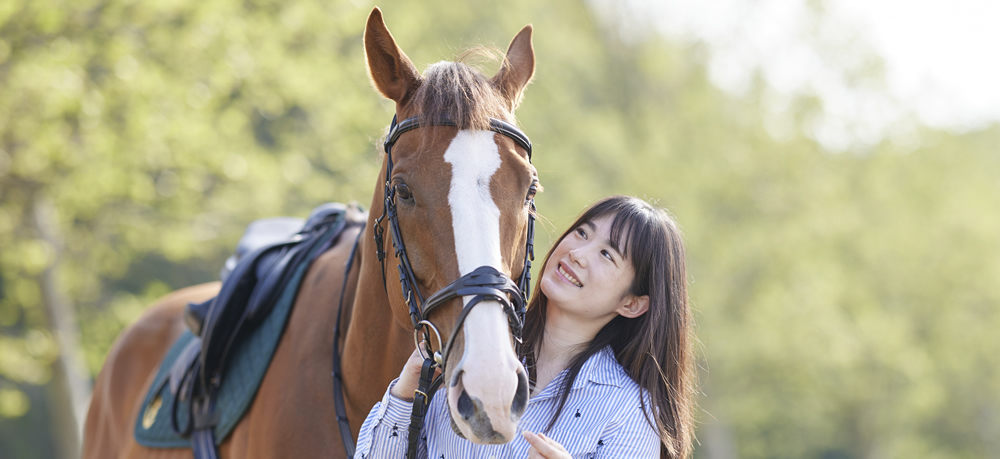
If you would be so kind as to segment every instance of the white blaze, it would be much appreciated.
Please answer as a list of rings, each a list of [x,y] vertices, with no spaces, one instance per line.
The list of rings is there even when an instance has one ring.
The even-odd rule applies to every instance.
[[[493,201],[490,190],[491,177],[500,168],[501,158],[492,131],[478,131],[460,130],[444,154],[444,160],[452,166],[451,186],[448,199],[451,207],[455,246],[460,274],[464,275],[481,266],[487,265],[499,268],[501,263],[499,225],[500,211]]]
[[[452,176],[448,200],[451,208],[456,255],[460,274],[464,275],[481,266],[491,266],[501,271],[502,263],[500,247],[500,212],[493,200],[490,189],[491,178],[501,165],[501,157],[492,131],[478,131],[460,130],[444,153],[444,160],[452,166]],[[486,301],[474,307],[467,317],[463,327],[466,348],[457,366],[463,370],[462,382],[469,395],[481,401],[495,428],[509,440],[514,437],[514,426],[510,418],[510,407],[517,384],[516,368],[520,366],[511,347],[506,316],[497,302]],[[458,394],[449,392],[450,406],[455,407]],[[463,297],[463,304],[467,304],[471,297]],[[465,431],[467,427],[459,422],[459,429]]]

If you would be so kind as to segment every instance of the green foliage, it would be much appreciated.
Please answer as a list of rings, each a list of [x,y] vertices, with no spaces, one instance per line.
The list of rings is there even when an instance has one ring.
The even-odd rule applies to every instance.
[[[25,411],[24,385],[48,383],[56,350],[43,309],[42,272],[52,267],[63,293],[77,306],[86,363],[93,374],[99,370],[113,338],[160,294],[187,284],[211,280],[246,223],[262,216],[305,213],[315,204],[329,200],[366,200],[378,164],[370,139],[378,136],[387,113],[369,89],[358,37],[368,10],[348,4],[200,2],[106,2],[12,1],[0,8],[0,213],[0,416],[21,416]],[[50,242],[36,227],[37,206],[42,200],[55,206],[54,230],[60,241]],[[168,286],[160,278],[178,278],[149,270],[168,264],[191,274]]]
[[[729,442],[740,457],[983,457],[1000,449],[999,339],[989,328],[1000,320],[1000,216],[999,126],[962,135],[921,130],[917,147],[882,143],[865,152],[829,153],[805,134],[819,106],[803,97],[788,108],[789,133],[776,141],[765,127],[763,85],[741,99],[719,91],[707,80],[703,49],[669,42],[653,34],[627,34],[601,9],[570,0],[454,3],[442,1],[381,3],[389,28],[419,68],[482,42],[502,47],[524,23],[534,23],[538,69],[517,116],[535,145],[535,162],[545,190],[536,201],[547,222],[539,230],[539,255],[587,203],[614,192],[642,196],[672,210],[685,230],[703,366],[699,457],[714,457]],[[0,416],[23,414],[25,398],[14,392],[46,381],[55,350],[42,313],[38,274],[54,264],[64,293],[76,303],[88,368],[96,374],[114,337],[160,295],[173,288],[211,279],[245,225],[256,217],[303,214],[320,202],[357,200],[368,205],[379,165],[373,142],[383,131],[394,108],[369,87],[360,36],[371,5],[363,1],[174,0],[163,2],[104,1],[76,2],[14,0],[0,3],[0,348]],[[31,226],[33,208],[40,198],[55,204],[60,247],[48,242]]]

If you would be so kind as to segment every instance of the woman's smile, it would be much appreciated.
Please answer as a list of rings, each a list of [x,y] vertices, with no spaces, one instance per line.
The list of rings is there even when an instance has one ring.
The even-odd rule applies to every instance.
[[[578,287],[583,287],[583,284],[576,278],[575,273],[572,269],[562,263],[558,263],[558,273],[566,280],[572,284]]]

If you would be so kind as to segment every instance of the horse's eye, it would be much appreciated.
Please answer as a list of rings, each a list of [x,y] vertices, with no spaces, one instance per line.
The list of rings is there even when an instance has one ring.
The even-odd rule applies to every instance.
[[[526,203],[530,201],[536,196],[538,183],[536,180],[535,182],[533,182],[529,188],[527,195],[525,199]]]
[[[408,186],[404,183],[400,183],[395,186],[395,192],[397,197],[404,200],[409,201],[413,199],[413,195],[411,191]]]

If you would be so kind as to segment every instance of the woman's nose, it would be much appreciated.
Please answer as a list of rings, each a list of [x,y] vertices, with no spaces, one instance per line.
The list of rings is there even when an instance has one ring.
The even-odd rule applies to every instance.
[[[575,263],[581,266],[586,266],[586,258],[584,254],[582,246],[569,251],[569,255],[571,262]]]

